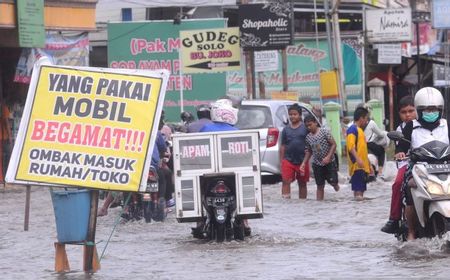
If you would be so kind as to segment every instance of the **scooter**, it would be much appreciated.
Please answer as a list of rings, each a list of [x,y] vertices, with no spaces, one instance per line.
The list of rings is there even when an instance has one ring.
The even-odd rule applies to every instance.
[[[411,193],[417,215],[418,224],[416,226],[416,237],[421,238],[425,237],[430,238],[436,236],[440,238],[450,229],[450,145],[439,141],[432,141],[410,151],[409,159],[412,165],[412,177],[416,187],[411,187]],[[406,241],[407,235],[407,230],[406,221],[403,215],[399,232],[394,235],[400,240]],[[395,131],[388,133],[388,137],[392,140],[399,141],[407,141],[401,132]]]

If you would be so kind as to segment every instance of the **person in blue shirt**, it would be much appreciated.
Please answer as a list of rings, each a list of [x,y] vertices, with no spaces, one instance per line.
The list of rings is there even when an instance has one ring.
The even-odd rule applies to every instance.
[[[188,125],[187,130],[188,133],[193,133],[198,132],[202,129],[205,124],[212,124],[210,111],[211,109],[209,105],[208,105],[203,104],[196,107],[197,114],[198,120],[193,122]]]
[[[228,131],[239,130],[233,126],[237,123],[238,117],[238,109],[233,107],[233,102],[229,99],[219,99],[211,105],[211,116],[212,124],[205,124],[200,130],[200,132],[209,132]],[[202,234],[203,223],[198,223],[196,228],[192,229],[193,236],[197,238],[202,238],[203,232]],[[251,229],[248,224],[248,220],[246,219],[241,220],[244,224],[244,232],[246,236],[251,235]]]
[[[151,165],[158,169],[162,157],[161,156],[162,154],[163,156],[167,148],[164,137],[163,136],[161,132],[162,131],[158,131],[157,136],[152,154]]]
[[[237,118],[238,110],[232,106],[232,101],[228,99],[219,99],[211,105],[211,117],[212,123],[206,124],[200,129],[200,132],[209,132],[226,131],[239,130],[234,126],[237,122]]]

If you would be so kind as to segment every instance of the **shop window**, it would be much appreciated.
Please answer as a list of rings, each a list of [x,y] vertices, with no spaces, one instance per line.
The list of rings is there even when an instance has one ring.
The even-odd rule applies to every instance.
[[[176,15],[182,11],[182,8],[178,7],[166,7],[162,8],[147,8],[146,11],[146,20],[170,20],[174,19]]]
[[[124,8],[120,9],[122,10],[122,21],[132,21],[132,9],[130,8]]]

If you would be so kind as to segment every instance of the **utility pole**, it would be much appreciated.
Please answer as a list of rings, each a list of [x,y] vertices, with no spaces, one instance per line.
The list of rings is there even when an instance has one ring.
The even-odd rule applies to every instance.
[[[330,60],[330,65],[332,69],[335,69],[336,67],[335,55],[334,51],[335,51],[333,47],[332,46],[331,27],[330,25],[329,10],[329,0],[324,0],[324,11],[326,23],[326,30],[328,45]]]
[[[340,0],[332,0],[332,10],[331,12],[333,28],[334,36],[334,41],[336,52],[337,65],[338,79],[338,87],[340,95],[342,109],[345,113],[347,110],[347,101],[344,84],[345,80],[345,75],[343,65],[341,42],[339,23],[338,9],[340,4]]]
[[[254,51],[252,50],[244,50],[245,65],[246,75],[246,80],[247,98],[250,99],[255,99],[256,97],[255,81],[254,74],[255,73],[254,68]],[[242,5],[243,4],[247,4],[250,2],[247,0],[241,0]]]

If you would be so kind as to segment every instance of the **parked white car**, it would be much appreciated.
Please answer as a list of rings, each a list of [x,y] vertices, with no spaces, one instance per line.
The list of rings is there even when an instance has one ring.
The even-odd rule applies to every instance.
[[[289,124],[288,107],[297,102],[302,108],[302,116],[309,114],[316,116],[312,113],[312,108],[310,105],[299,102],[279,100],[244,100],[241,104],[238,115],[238,121],[236,125],[240,130],[251,129],[258,129],[260,136],[261,173],[263,176],[272,175],[280,176],[280,169],[279,148],[281,140],[281,132],[284,127]]]

